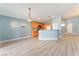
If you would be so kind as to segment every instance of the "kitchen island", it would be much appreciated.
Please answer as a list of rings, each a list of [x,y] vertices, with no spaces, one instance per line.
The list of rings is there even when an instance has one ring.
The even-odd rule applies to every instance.
[[[57,40],[59,36],[59,30],[40,30],[39,33],[39,40]]]

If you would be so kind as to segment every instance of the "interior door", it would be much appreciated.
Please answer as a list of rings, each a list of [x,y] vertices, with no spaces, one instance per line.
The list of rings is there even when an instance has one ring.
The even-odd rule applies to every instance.
[[[73,33],[73,28],[71,27],[73,27],[72,23],[68,23],[67,26],[67,33]]]

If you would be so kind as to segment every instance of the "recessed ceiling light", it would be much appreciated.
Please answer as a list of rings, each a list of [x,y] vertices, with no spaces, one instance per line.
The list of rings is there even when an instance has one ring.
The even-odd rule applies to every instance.
[[[54,17],[56,16],[51,16]]]
[[[42,18],[38,18],[36,19],[40,19]]]
[[[29,19],[28,21],[30,22],[33,21]]]

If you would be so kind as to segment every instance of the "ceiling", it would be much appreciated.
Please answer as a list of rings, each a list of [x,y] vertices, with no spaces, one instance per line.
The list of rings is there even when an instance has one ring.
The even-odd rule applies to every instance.
[[[47,20],[48,16],[52,16],[50,17],[55,16],[61,15],[62,16],[66,13],[70,10],[72,9],[75,4],[73,3],[0,3],[0,15],[4,15],[18,18],[25,19],[27,18],[28,14],[28,8],[31,8],[31,15],[33,19],[37,18],[41,18],[41,20]],[[67,15],[68,14],[66,14],[66,15]],[[39,21],[40,21],[40,20],[39,19]]]
[[[71,8],[73,9],[71,9],[62,16],[66,19],[73,17],[78,16],[79,16],[79,4],[77,4],[73,7]]]

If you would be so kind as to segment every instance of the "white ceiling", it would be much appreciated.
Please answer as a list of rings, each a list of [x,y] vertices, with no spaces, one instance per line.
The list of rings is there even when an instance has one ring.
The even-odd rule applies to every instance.
[[[22,19],[26,19],[28,15],[28,8],[31,8],[31,14],[33,18],[41,18],[45,19],[49,17],[47,16],[52,16],[61,15],[62,16],[71,9],[72,9],[72,7],[76,4],[70,3],[0,3],[0,14],[3,15],[14,17],[21,18]]]
[[[69,18],[76,16],[79,16],[79,4],[74,4],[76,5],[71,8],[73,9],[71,9],[62,16],[66,19]]]

